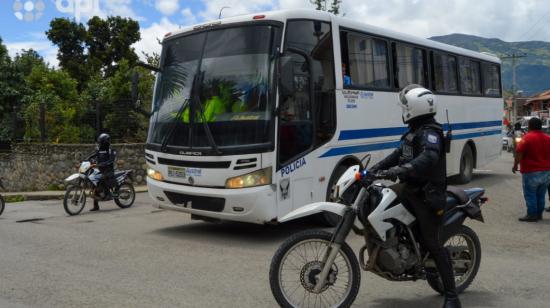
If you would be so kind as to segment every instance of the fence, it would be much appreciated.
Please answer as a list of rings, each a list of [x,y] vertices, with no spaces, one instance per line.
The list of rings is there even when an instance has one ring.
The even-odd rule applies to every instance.
[[[9,145],[5,144],[25,142],[56,143],[93,143],[99,134],[105,132],[110,134],[113,142],[145,142],[148,124],[148,119],[130,108],[130,100],[122,100],[112,104],[103,104],[96,100],[80,107],[74,119],[67,119],[62,110],[49,109],[45,102],[40,103],[34,111],[24,113],[16,107],[12,112],[9,123],[0,124],[8,126],[9,136],[0,137],[0,150],[9,151]]]

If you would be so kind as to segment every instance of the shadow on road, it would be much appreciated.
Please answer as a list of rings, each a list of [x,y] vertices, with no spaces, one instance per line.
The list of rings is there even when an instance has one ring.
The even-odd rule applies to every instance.
[[[395,298],[383,298],[374,300],[369,307],[374,308],[390,308],[413,307],[440,307],[445,299],[441,296],[433,295],[435,296],[421,297],[411,300]],[[485,291],[467,291],[459,296],[464,307],[494,307],[498,295]]]
[[[291,235],[304,230],[322,227],[312,218],[307,218],[278,225],[260,225],[245,223],[232,222],[212,223],[198,222],[182,225],[164,228],[155,230],[153,233],[172,237],[189,239],[190,238],[201,240],[232,241],[247,241],[253,243],[268,243],[279,242],[285,239]]]

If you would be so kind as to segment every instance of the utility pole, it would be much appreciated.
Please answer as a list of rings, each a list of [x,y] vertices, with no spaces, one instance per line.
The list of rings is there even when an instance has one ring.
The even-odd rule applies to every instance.
[[[517,119],[517,110],[516,93],[517,89],[516,76],[516,71],[517,63],[518,59],[526,57],[525,53],[521,53],[515,54],[517,53],[513,53],[501,58],[503,60],[511,60],[512,62],[512,111],[511,122],[514,123]]]

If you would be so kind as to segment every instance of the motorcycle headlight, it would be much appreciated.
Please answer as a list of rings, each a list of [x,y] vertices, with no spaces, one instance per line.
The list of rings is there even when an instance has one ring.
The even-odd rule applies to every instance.
[[[515,139],[516,143],[518,143],[523,139],[520,137],[516,137]]]
[[[272,182],[272,169],[273,168],[270,167],[259,170],[243,175],[227,179],[225,187],[230,189],[252,187],[271,184]]]
[[[151,178],[158,181],[164,181],[164,178],[161,173],[153,169],[149,168],[147,170],[147,176]]]

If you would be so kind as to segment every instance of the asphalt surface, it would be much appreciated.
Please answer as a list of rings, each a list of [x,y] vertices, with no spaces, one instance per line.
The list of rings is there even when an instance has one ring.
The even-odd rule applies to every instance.
[[[215,224],[193,221],[185,214],[153,209],[148,194],[141,193],[132,209],[119,210],[113,202],[103,203],[101,212],[87,212],[90,206],[79,216],[67,218],[59,201],[31,201],[7,205],[6,210],[0,218],[0,307],[277,307],[269,289],[268,274],[271,257],[280,243],[292,233],[316,226],[306,220],[279,226],[264,226],[233,223]],[[471,186],[486,187],[490,202],[483,208],[486,223],[472,222],[467,223],[479,234],[483,251],[480,271],[475,281],[461,297],[464,307],[550,307],[550,215],[540,223],[518,223],[517,218],[525,213],[521,190],[520,176],[511,174],[511,155],[503,154],[502,158],[477,172]],[[440,307],[442,298],[434,293],[424,281],[412,282],[389,282],[370,273],[363,272],[360,292],[355,302],[354,307]],[[362,245],[362,238],[353,235],[347,240],[356,250]]]

